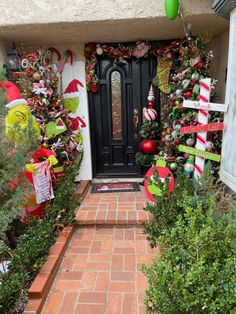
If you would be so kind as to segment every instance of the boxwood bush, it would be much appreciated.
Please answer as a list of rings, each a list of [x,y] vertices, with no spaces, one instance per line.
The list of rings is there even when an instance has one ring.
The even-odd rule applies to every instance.
[[[189,184],[179,173],[176,180],[176,192],[171,196],[160,196],[155,205],[150,207],[155,217],[154,223],[144,229],[149,235],[151,246],[159,244],[161,249],[153,263],[150,267],[144,267],[143,270],[148,279],[148,287],[145,300],[147,313],[161,313],[165,314],[186,313],[192,314],[207,313],[236,313],[236,223],[234,211],[229,208],[231,204],[229,196],[225,194],[222,188],[209,174],[202,180],[206,183],[197,185],[193,180],[188,179]],[[182,180],[182,192],[180,185]],[[195,186],[195,190],[191,189]]]

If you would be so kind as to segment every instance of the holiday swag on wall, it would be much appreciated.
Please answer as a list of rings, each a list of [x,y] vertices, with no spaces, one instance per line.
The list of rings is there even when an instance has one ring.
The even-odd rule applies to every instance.
[[[206,47],[209,40],[205,35],[198,38],[187,38],[176,40],[170,43],[156,42],[146,42],[146,41],[128,44],[102,44],[90,43],[85,46],[84,54],[86,58],[86,74],[87,90],[94,93],[98,92],[99,88],[99,83],[96,76],[96,66],[98,58],[102,56],[108,56],[114,59],[114,62],[121,64],[125,63],[127,59],[134,58],[138,62],[140,58],[144,58],[148,56],[157,56],[157,65],[156,74],[153,80],[153,86],[158,87],[161,93],[161,124],[159,127],[155,121],[156,115],[151,111],[156,109],[148,103],[140,133],[143,140],[140,147],[141,153],[137,154],[136,159],[139,164],[145,165],[149,165],[154,162],[154,157],[163,157],[167,162],[167,166],[174,171],[180,166],[184,168],[187,175],[194,171],[194,158],[189,152],[182,152],[178,149],[180,144],[190,148],[194,146],[200,136],[195,132],[182,132],[188,128],[200,127],[198,108],[194,107],[189,108],[183,106],[184,100],[193,101],[201,101],[200,94],[200,88],[202,80],[209,77],[209,66],[210,62],[213,57],[212,51],[207,52]],[[221,104],[219,104],[217,111],[209,109],[208,122],[214,128],[215,132],[207,132],[205,149],[210,153],[219,155],[221,147],[221,132],[223,128],[222,119],[222,115]],[[175,12],[169,12],[168,3],[166,3],[166,10],[171,20],[175,17],[178,11],[177,5]],[[219,163],[213,161],[212,170],[217,174],[219,167]],[[213,89],[216,81],[212,80],[210,88]],[[153,140],[159,140],[158,146],[153,145]],[[211,94],[211,100],[212,102],[215,95]],[[216,125],[220,126],[218,129]]]

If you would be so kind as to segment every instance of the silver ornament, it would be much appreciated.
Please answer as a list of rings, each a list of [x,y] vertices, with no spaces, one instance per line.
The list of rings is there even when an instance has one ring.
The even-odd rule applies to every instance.
[[[191,147],[194,145],[195,141],[193,138],[189,138],[186,140],[186,144]]]

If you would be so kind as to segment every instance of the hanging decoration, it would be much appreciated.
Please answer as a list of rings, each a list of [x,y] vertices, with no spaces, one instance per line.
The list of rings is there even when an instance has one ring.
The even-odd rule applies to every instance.
[[[177,17],[179,10],[180,4],[179,0],[164,0],[164,7],[166,16],[169,20],[173,20]]]
[[[159,88],[161,92],[165,93],[166,94],[170,93],[169,76],[173,61],[171,58],[171,54],[169,54],[167,58],[167,56],[158,56],[157,62],[157,66],[156,77],[154,77],[153,82],[153,84]]]

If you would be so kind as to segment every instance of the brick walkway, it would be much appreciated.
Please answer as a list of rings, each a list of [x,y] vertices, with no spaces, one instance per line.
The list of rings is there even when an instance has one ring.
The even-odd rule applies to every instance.
[[[79,227],[75,232],[67,250],[42,312],[44,314],[112,314],[138,314],[145,313],[145,308],[143,304],[144,292],[147,285],[146,279],[140,270],[142,263],[150,264],[155,254],[150,248],[140,225],[143,221],[147,221],[151,218],[141,209],[147,200],[143,191],[132,193],[88,194],[78,212],[77,219]]]

